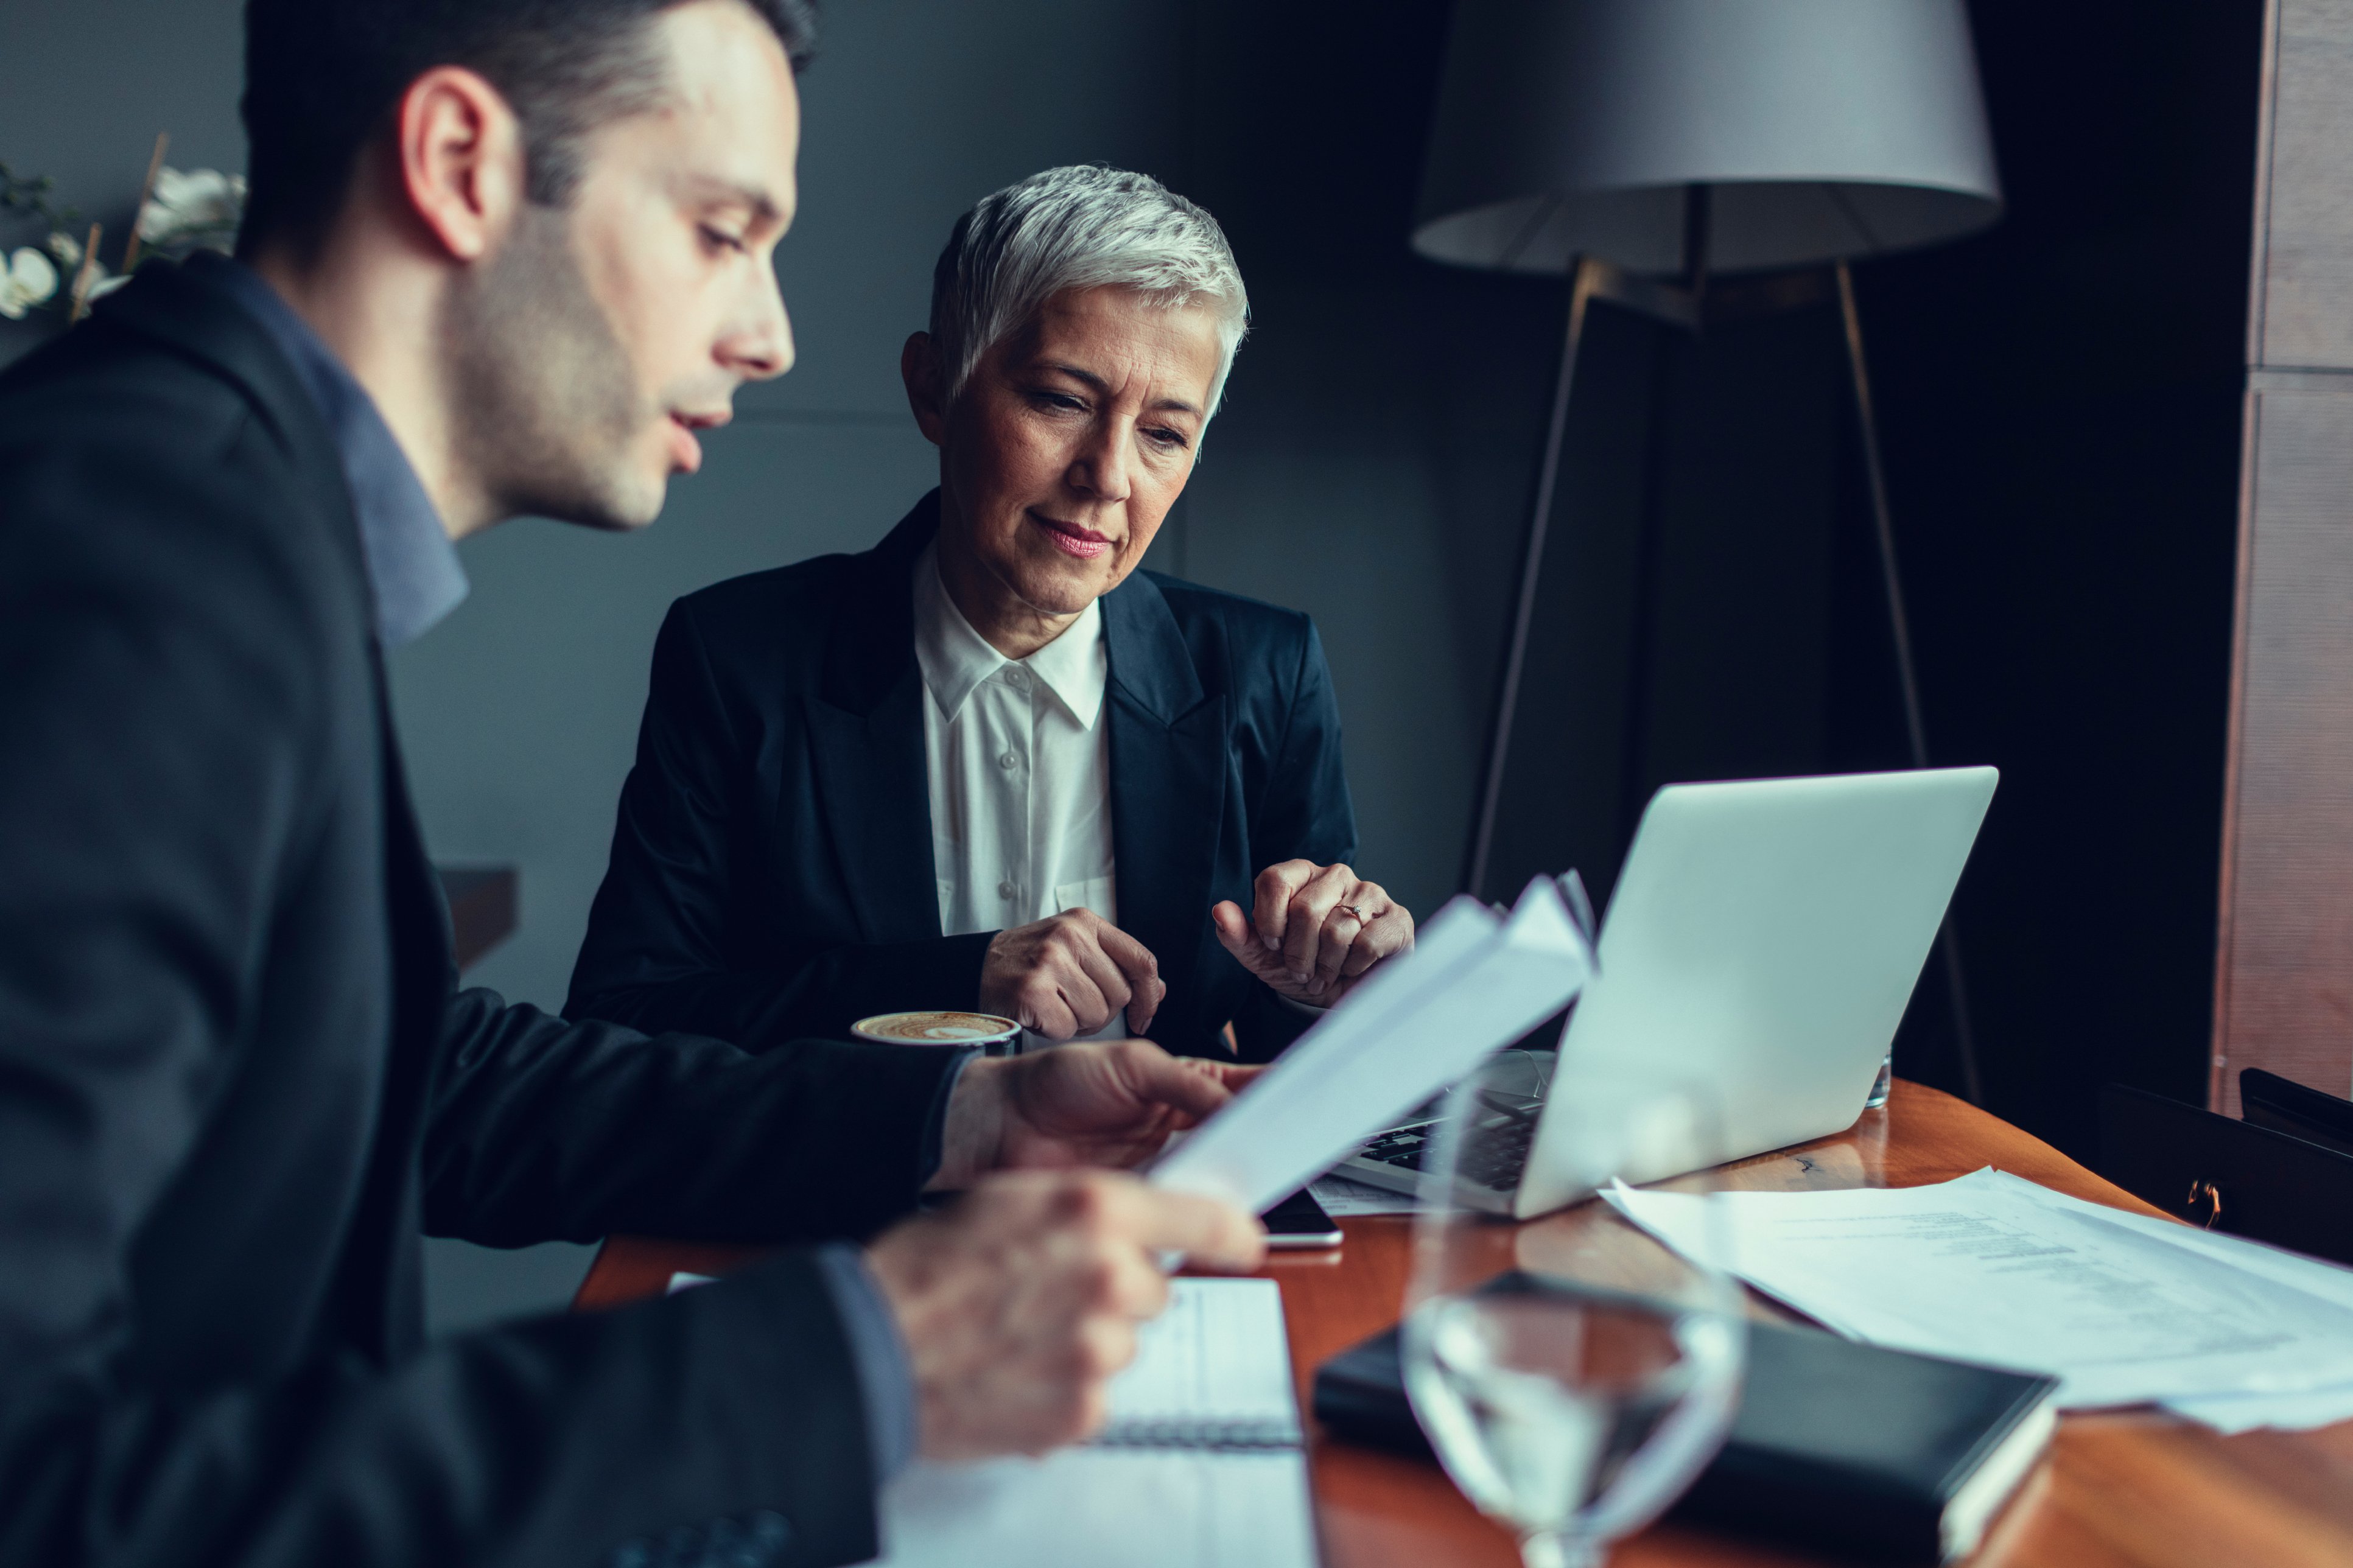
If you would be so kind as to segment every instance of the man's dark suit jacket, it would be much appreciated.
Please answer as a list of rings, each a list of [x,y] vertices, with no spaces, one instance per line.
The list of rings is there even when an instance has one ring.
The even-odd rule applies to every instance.
[[[566,1009],[569,1016],[714,1034],[754,1048],[802,1033],[840,1034],[859,1016],[906,1008],[976,1009],[983,956],[994,932],[943,937],[938,911],[921,706],[926,699],[913,646],[912,572],[939,523],[934,491],[869,552],[829,556],[723,583],[679,600],[659,636],[637,759],[623,793],[610,868],[595,902]],[[1155,953],[1169,994],[1147,1033],[1172,1052],[1226,1055],[1220,1029],[1230,1019],[1245,1058],[1264,1060],[1297,1037],[1307,1019],[1244,971],[1217,941],[1208,911],[1221,898],[1251,909],[1256,873],[1293,857],[1326,863],[1353,859],[1356,834],[1343,768],[1339,718],[1319,639],[1306,616],[1139,571],[1103,598],[1118,924]]]
[[[195,271],[152,267],[89,321],[0,377],[0,1564],[591,1564],[628,1537],[765,1511],[784,1519],[783,1563],[848,1563],[872,1552],[871,1460],[846,1333],[809,1254],[790,1255],[738,1280],[614,1314],[539,1321],[426,1346],[421,1334],[420,1230],[504,1246],[625,1230],[802,1240],[868,1231],[912,1204],[942,1054],[806,1043],[755,1058],[715,1041],[565,1024],[454,984],[444,912],[404,794],[349,492],[316,405],[261,328]]]

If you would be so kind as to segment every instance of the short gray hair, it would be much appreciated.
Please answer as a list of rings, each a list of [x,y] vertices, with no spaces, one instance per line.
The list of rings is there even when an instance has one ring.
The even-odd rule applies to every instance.
[[[1214,414],[1249,320],[1246,292],[1223,231],[1208,212],[1145,174],[1099,165],[1071,165],[1035,174],[983,199],[957,220],[935,267],[929,328],[944,376],[944,399],[953,400],[988,350],[1029,321],[1053,295],[1067,289],[1113,286],[1134,289],[1166,309],[1206,304],[1217,310],[1222,353],[1203,418]]]

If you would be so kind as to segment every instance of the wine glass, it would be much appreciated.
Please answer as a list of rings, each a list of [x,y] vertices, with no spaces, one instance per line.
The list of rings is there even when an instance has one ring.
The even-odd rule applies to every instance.
[[[1542,1104],[1525,1094],[1525,1068],[1493,1060],[1447,1096],[1422,1165],[1415,1262],[1401,1338],[1406,1387],[1418,1419],[1449,1474],[1476,1506],[1514,1531],[1526,1568],[1589,1568],[1612,1542],[1645,1524],[1683,1492],[1720,1447],[1736,1410],[1746,1341],[1739,1289],[1727,1272],[1720,1209],[1704,1172],[1675,1184],[1704,1198],[1699,1258],[1671,1251],[1595,1199],[1524,1226],[1510,1223],[1516,1192],[1587,1192],[1680,1173],[1711,1160],[1722,1121],[1705,1087],[1613,1073],[1562,1072]],[[1529,1161],[1545,1168],[1515,1182]]]

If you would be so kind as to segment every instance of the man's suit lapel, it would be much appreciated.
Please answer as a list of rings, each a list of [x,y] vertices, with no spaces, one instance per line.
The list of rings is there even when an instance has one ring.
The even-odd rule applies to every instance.
[[[1137,574],[1102,600],[1111,679],[1108,692],[1113,831],[1120,925],[1154,952],[1173,994],[1196,995],[1194,967],[1202,949],[1226,784],[1226,700],[1207,698],[1174,617],[1155,584]]]
[[[854,588],[839,606],[828,644],[818,693],[808,702],[807,716],[819,805],[862,935],[870,943],[916,941],[941,936],[921,706],[924,693],[913,647],[912,568],[937,525],[936,492],[927,497],[875,548],[859,560]]]
[[[447,912],[409,804],[369,596],[358,528],[340,454],[313,398],[264,329],[213,279],[213,269],[227,264],[201,255],[177,267],[152,261],[125,289],[100,303],[98,320],[156,337],[228,378],[284,443],[346,570],[341,586],[349,595],[356,626],[364,629],[381,752],[386,885],[395,952],[396,1005],[407,1015],[421,1013],[431,1026],[418,1026],[427,1038],[438,1033],[440,1004],[453,982]]]
[[[340,454],[311,395],[266,331],[211,277],[216,262],[202,258],[178,267],[151,262],[128,287],[100,304],[98,319],[104,328],[148,334],[227,379],[281,440],[343,570],[335,585],[354,629],[364,638],[376,739],[389,1012],[385,1058],[361,1070],[379,1072],[371,1169],[348,1233],[346,1262],[337,1270],[338,1320],[387,1363],[422,1343],[421,1194],[416,1153],[432,1089],[445,1003],[454,984],[448,914],[407,795],[353,504]],[[322,1042],[322,1047],[373,1052],[375,1041]]]
[[[389,698],[381,647],[371,637],[368,660],[378,736],[386,928],[390,942],[392,1050],[383,1090],[379,1136],[360,1235],[400,1237],[388,1251],[354,1256],[350,1275],[368,1287],[355,1295],[352,1310],[364,1310],[372,1302],[385,1314],[375,1331],[395,1355],[415,1348],[424,1338],[422,1258],[413,1239],[424,1230],[421,1177],[416,1156],[430,1111],[447,1011],[457,981],[448,910],[409,796]]]

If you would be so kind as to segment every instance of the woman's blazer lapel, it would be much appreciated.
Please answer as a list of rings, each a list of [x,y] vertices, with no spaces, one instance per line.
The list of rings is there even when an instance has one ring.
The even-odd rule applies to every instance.
[[[864,940],[881,943],[940,936],[922,717],[923,685],[913,653],[910,572],[937,526],[936,492],[927,497],[862,561],[858,589],[839,606],[817,689],[805,705],[820,808]],[[1113,843],[1121,926],[1154,952],[1173,994],[1189,998],[1204,940],[1228,782],[1227,699],[1205,694],[1184,638],[1159,587],[1138,573],[1102,600],[1110,675],[1105,708],[1110,728]],[[1189,1029],[1196,1021],[1170,1019],[1171,1026]]]
[[[1108,658],[1112,800],[1119,925],[1155,953],[1172,996],[1200,1001],[1195,971],[1206,936],[1219,830],[1227,802],[1227,699],[1207,696],[1173,615],[1158,586],[1139,572],[1102,599]],[[1172,1018],[1153,1032],[1174,1039],[1196,1030],[1199,1020]]]
[[[817,689],[804,705],[821,812],[864,942],[880,943],[937,939],[940,929],[921,707],[923,686],[913,650],[911,574],[915,558],[936,527],[936,492],[933,492],[861,560],[857,587],[837,608]]]

